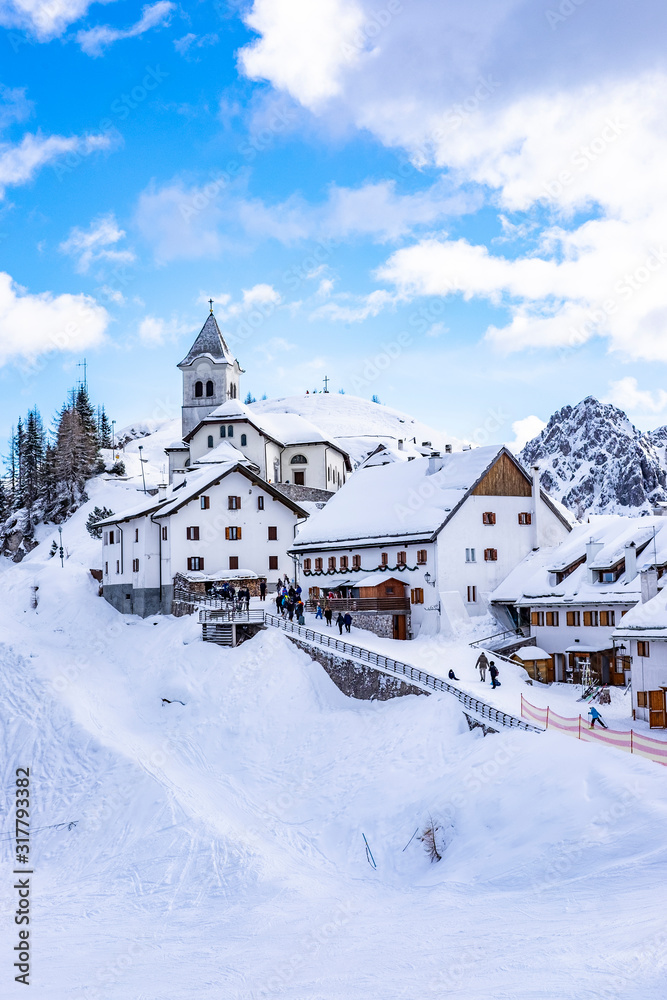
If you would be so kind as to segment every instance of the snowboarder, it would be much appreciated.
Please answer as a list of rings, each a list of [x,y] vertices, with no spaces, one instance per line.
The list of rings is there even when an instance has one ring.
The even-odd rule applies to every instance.
[[[333,613],[331,607],[327,605],[324,611],[324,615],[328,626],[332,626],[332,621]]]
[[[339,626],[339,632],[342,636],[343,629],[344,624],[345,626],[345,620],[342,614],[340,612],[335,623]]]
[[[344,615],[344,622],[347,633],[350,633],[351,629],[352,619],[351,615],[349,612]]]
[[[448,677],[450,680],[454,680],[459,681],[459,679],[455,674],[453,669],[450,669],[448,673]]]
[[[262,580],[261,582],[260,580],[260,597],[261,601],[265,601],[266,591],[266,582]]]
[[[321,605],[318,601],[316,612],[316,620],[318,619],[322,620],[323,616],[323,610]]]
[[[594,728],[596,722],[600,725],[605,729],[608,728],[597,709],[593,706],[591,706],[588,713],[591,717],[590,729]]]
[[[478,658],[476,665],[476,668],[479,669],[481,682],[485,682],[487,668],[489,667],[489,662],[487,657],[484,651],[483,651]]]
[[[500,686],[500,682],[498,680],[498,675],[499,673],[494,661],[491,661],[489,667],[489,673],[490,671],[492,690]]]

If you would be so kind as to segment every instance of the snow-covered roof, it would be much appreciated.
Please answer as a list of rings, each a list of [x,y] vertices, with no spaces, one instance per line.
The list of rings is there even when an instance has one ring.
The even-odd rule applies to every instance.
[[[389,572],[376,572],[360,580],[354,582],[354,586],[357,587],[371,588],[376,587],[391,580],[396,580],[403,585],[403,581],[399,580]]]
[[[551,658],[551,655],[539,647],[535,646],[523,646],[510,655],[513,657],[517,657],[523,661],[527,662],[539,660],[547,660]]]
[[[575,526],[568,537],[558,547],[541,549],[531,553],[512,571],[491,595],[491,602],[531,605],[635,603],[640,593],[640,570],[654,564],[656,557],[659,565],[667,554],[667,526],[663,517],[625,517],[621,515],[604,515],[591,518],[589,522]],[[637,559],[637,574],[630,580],[624,569],[614,583],[590,583],[590,569],[605,570],[618,565],[625,557],[626,548],[631,542],[639,552]],[[600,545],[589,563],[585,562],[587,546],[591,541]],[[556,574],[565,570],[580,563],[561,583],[556,583]]]
[[[185,358],[179,363],[178,367],[190,366],[198,357],[208,356],[215,361],[222,361],[232,365],[234,361],[221,333],[214,315],[211,312],[196,339]]]
[[[658,591],[657,595],[644,603],[639,602],[626,614],[614,632],[614,638],[621,638],[639,633],[655,637],[667,638],[667,587]]]
[[[227,462],[252,464],[245,454],[227,440],[221,440],[218,445],[197,459],[196,465],[218,463],[229,463]]]
[[[300,530],[294,544],[295,549],[338,541],[406,539],[412,537],[427,538],[433,536],[503,450],[496,445],[443,455],[433,459],[422,458],[407,462],[359,469],[332,498],[321,512],[311,518]]]

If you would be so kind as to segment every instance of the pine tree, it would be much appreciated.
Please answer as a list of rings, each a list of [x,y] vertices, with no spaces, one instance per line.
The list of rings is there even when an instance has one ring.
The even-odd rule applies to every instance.
[[[80,418],[80,425],[82,433],[81,450],[81,467],[84,473],[84,479],[89,478],[95,466],[99,449],[97,423],[86,385],[80,385],[74,396],[74,408]]]
[[[0,478],[0,529],[11,513],[10,500],[6,486],[3,480]]]
[[[21,505],[31,510],[37,501],[41,490],[45,448],[45,436],[41,416],[36,407],[28,413],[26,421],[21,464],[22,480]]]
[[[245,404],[251,404],[255,402],[256,402],[256,398],[254,397],[250,391],[249,391],[245,399]]]
[[[111,425],[106,414],[104,406],[98,407],[98,419],[97,423],[98,429],[98,443],[100,448],[112,449],[112,442]]]

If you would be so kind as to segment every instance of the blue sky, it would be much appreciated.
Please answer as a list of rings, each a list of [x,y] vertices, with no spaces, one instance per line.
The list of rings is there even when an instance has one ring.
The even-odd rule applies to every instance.
[[[554,410],[591,394],[618,404],[644,429],[667,422],[667,297],[665,71],[661,47],[667,14],[657,3],[589,0],[436,2],[432,0],[269,0],[172,3],[0,0],[0,438],[6,438],[18,415],[37,402],[46,418],[59,406],[86,356],[92,394],[121,425],[143,417],[177,415],[180,398],[178,363],[205,319],[209,295],[226,336],[246,371],[242,390],[272,396],[311,392],[328,375],[333,386],[404,409],[456,437],[471,438],[492,416],[498,441],[536,432]]]

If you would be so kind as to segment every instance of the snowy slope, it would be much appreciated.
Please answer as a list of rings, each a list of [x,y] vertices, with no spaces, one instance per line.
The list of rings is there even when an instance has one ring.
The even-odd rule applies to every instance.
[[[0,726],[5,828],[16,766],[32,768],[35,885],[34,988],[39,997],[162,1000],[280,997],[289,1000],[410,1000],[417,997],[658,1000],[664,996],[663,903],[656,889],[667,877],[665,773],[658,765],[564,737],[508,732],[485,739],[467,731],[457,703],[446,695],[367,703],[345,699],[320,668],[279,633],[267,632],[233,651],[202,644],[195,620],[122,617],[100,599],[87,567],[98,562],[98,543],[85,534],[83,509],[67,525],[68,558],[63,569],[40,545],[18,565],[5,562],[0,574]],[[440,827],[441,862],[430,864],[415,833],[433,818]],[[13,944],[11,880],[0,882],[4,940]],[[130,485],[98,482],[96,500],[113,507]],[[366,860],[362,832],[368,837],[378,870]],[[11,866],[10,842],[1,844],[5,871]],[[39,606],[31,609],[32,586],[38,585]],[[185,701],[162,707],[162,697]],[[20,994],[3,985],[2,998]]]
[[[667,475],[664,461],[665,447],[659,432],[654,432],[654,437],[640,433],[621,410],[610,404],[603,404],[589,396],[575,407],[565,406],[551,417],[545,429],[525,446],[519,457],[527,468],[537,464],[541,470],[541,485],[550,495],[559,500],[579,517],[589,513],[622,513],[628,515],[650,512],[652,503],[659,500],[667,500]],[[658,449],[658,438],[663,444]]]

